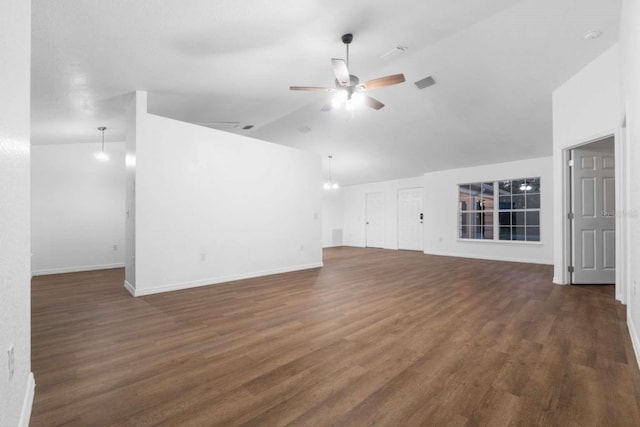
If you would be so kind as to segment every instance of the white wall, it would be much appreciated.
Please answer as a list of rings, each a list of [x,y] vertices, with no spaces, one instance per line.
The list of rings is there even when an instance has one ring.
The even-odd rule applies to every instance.
[[[0,57],[2,61],[0,68],[0,426],[28,426],[34,389],[34,384],[30,363],[30,188],[30,39],[31,19],[30,2],[22,0],[5,0],[0,5]],[[14,375],[9,377],[8,351],[11,345],[14,349]]]
[[[556,233],[554,240],[554,282],[564,284],[570,282],[566,268],[568,264],[568,222],[564,214],[568,197],[563,190],[563,178],[566,178],[566,159],[562,150],[616,133],[620,125],[622,119],[619,56],[619,49],[617,43],[602,54],[570,79],[552,94],[553,109],[553,146],[554,178],[557,183],[554,193],[554,222]]]
[[[640,76],[640,2],[636,0],[623,0],[620,40],[622,85],[623,89],[622,103],[626,116],[625,148],[627,164],[627,194],[628,198],[623,215],[627,222],[628,227],[627,242],[629,267],[627,282],[629,286],[628,305],[628,320],[630,332],[636,355],[640,357],[640,335],[638,335],[640,324],[640,294],[639,290],[640,272],[640,219],[640,168],[636,167],[640,164],[640,82],[638,76]]]
[[[129,289],[135,296],[288,271],[322,266],[321,179],[321,162],[318,156],[287,147],[149,114],[139,109],[136,119],[135,205],[135,282]],[[137,103],[145,102],[139,92]]]
[[[435,172],[425,174],[425,182],[427,206],[425,210],[425,253],[429,254],[548,264],[553,264],[553,190],[552,157],[544,157],[533,159]],[[541,242],[468,241],[458,239],[458,184],[522,178],[541,177]]]
[[[322,207],[323,247],[328,247],[341,246],[343,243],[343,237],[344,211],[342,189],[336,190],[323,190]]]
[[[102,162],[95,159],[94,153],[100,149],[99,143],[93,144],[61,144],[32,147],[32,269],[34,275],[120,267],[124,266],[125,175],[124,158],[124,143],[105,143],[105,151],[110,157],[110,161]]]
[[[343,187],[341,190],[343,199],[344,219],[344,226],[343,239],[344,245],[351,246],[364,247],[366,243],[365,204],[367,193],[384,192],[384,210],[385,228],[384,249],[398,249],[398,189],[424,187],[423,177],[388,181]],[[430,203],[427,199],[424,204],[427,210]]]

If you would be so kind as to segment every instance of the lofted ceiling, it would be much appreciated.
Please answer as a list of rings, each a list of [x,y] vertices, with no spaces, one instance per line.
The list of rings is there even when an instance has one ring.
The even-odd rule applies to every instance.
[[[618,40],[620,0],[398,0],[391,1],[283,0],[269,2],[254,0],[32,0],[32,144],[73,143],[97,143],[101,138],[97,126],[107,126],[106,141],[124,141],[124,113],[129,94],[135,90],[148,90],[150,112],[314,152],[324,157],[333,154],[333,177],[344,185],[415,176],[430,171],[552,155],[551,92]],[[330,58],[346,56],[340,36],[348,32],[355,34],[350,53],[350,70],[363,81],[389,74],[404,73],[408,82],[369,93],[387,105],[379,111],[365,108],[350,112],[342,110],[319,112],[329,99],[328,93],[290,92],[289,85],[332,86],[334,82]],[[430,75],[437,83],[420,91],[413,83]],[[587,40],[582,36],[591,29],[603,32],[598,39]]]

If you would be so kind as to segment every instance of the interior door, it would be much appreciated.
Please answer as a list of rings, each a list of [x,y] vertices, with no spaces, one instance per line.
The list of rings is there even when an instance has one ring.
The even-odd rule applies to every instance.
[[[384,248],[384,196],[382,192],[366,193],[366,247]]]
[[[411,250],[423,251],[423,193],[423,188],[412,188],[410,189],[402,189],[398,191],[398,249]]]
[[[611,284],[615,282],[615,181],[614,176],[615,168],[613,152],[583,148],[572,150],[573,165],[572,170],[572,210],[574,217],[572,223],[572,254],[574,270],[572,280],[573,284]]]

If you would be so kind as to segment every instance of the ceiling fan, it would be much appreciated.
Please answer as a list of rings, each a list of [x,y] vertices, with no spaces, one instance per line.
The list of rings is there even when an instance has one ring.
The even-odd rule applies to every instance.
[[[326,112],[343,105],[348,111],[361,103],[365,104],[369,107],[378,110],[385,106],[383,103],[372,97],[364,94],[363,92],[404,82],[405,78],[403,74],[396,74],[378,78],[361,83],[358,77],[350,73],[349,68],[349,46],[353,39],[353,34],[344,34],[341,39],[346,46],[346,61],[343,59],[332,58],[331,62],[336,79],[335,84],[336,88],[320,87],[296,86],[290,86],[290,90],[299,91],[324,92],[335,93],[332,102],[322,107],[321,111]]]

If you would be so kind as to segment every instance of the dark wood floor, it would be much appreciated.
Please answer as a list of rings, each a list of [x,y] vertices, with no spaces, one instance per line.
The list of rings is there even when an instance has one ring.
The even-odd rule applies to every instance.
[[[640,426],[640,377],[626,327],[624,306],[614,301],[613,287],[552,286],[552,267],[430,256],[412,252],[346,248],[326,249],[324,268],[132,299],[123,287],[123,270],[116,270],[37,277],[33,279],[33,369],[37,384],[31,426],[75,425],[188,426],[226,425],[463,426]]]

